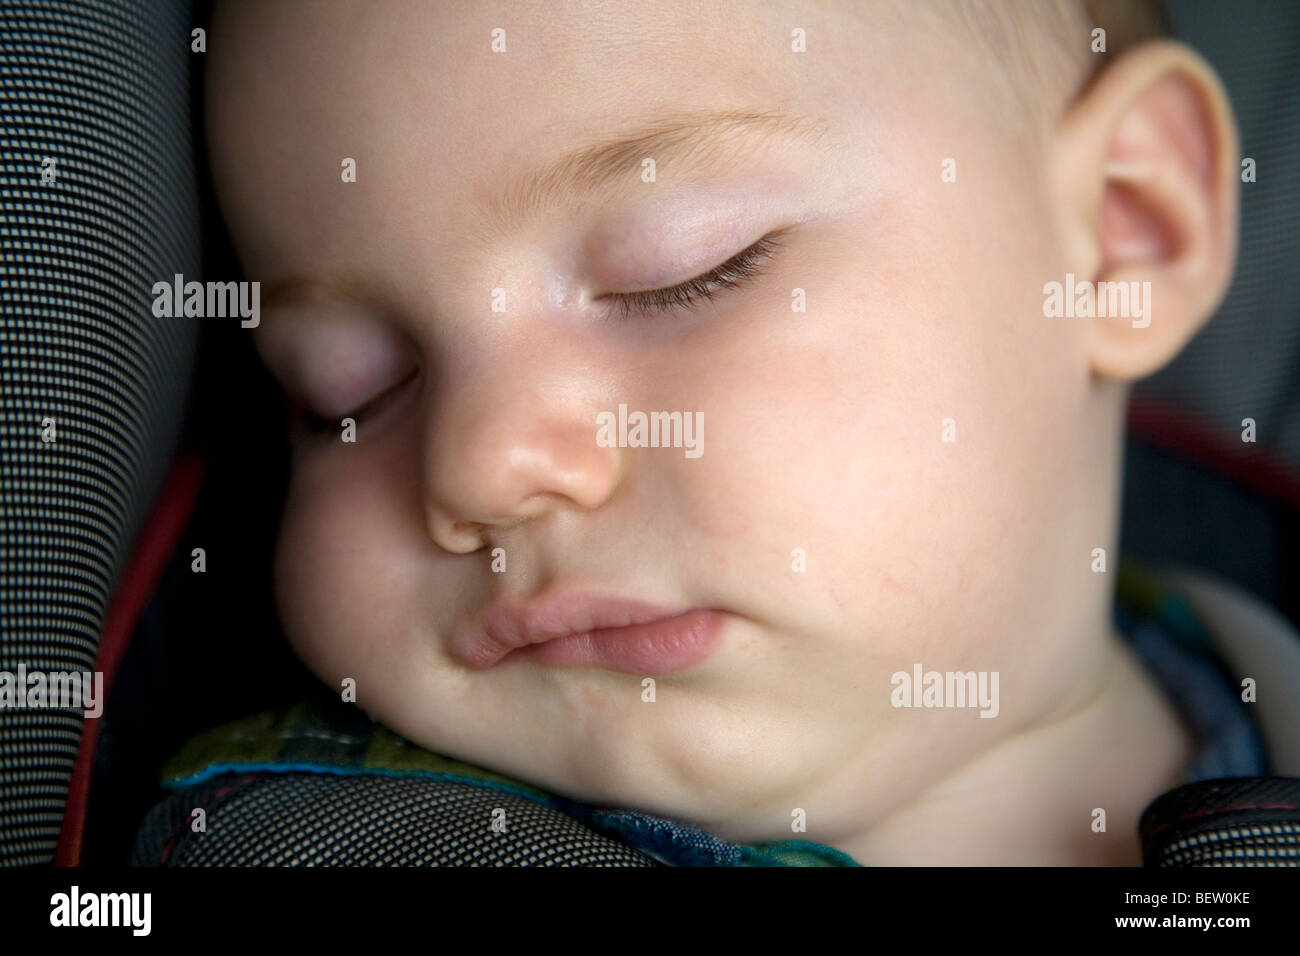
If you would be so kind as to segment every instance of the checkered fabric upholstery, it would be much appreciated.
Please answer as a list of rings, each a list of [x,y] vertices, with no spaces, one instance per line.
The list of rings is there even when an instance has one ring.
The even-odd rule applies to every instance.
[[[179,272],[197,275],[200,262],[199,223],[189,116],[189,3],[173,0],[5,0],[0,6],[0,435],[0,670],[92,671],[104,617],[135,536],[172,457],[184,407],[196,336],[195,319],[158,321],[151,316],[152,285]],[[83,725],[81,712],[44,709],[0,711],[0,864],[48,863],[55,848]],[[43,441],[43,422],[53,419],[55,442]]]

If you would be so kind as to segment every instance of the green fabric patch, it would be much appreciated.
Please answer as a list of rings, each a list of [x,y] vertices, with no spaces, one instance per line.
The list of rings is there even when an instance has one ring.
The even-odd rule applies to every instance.
[[[337,709],[332,715],[314,701],[303,701],[281,711],[259,713],[221,726],[192,738],[162,768],[162,784],[173,789],[189,786],[211,768],[244,767],[299,769],[310,767],[332,771],[418,776],[497,786],[546,804],[557,802],[557,797],[509,777],[423,749],[378,724]],[[354,719],[339,721],[340,716]]]
[[[559,799],[547,792],[489,770],[429,751],[410,742],[380,725],[376,724],[364,762],[365,769],[401,773],[439,776],[447,779],[494,783],[540,802],[555,803]]]

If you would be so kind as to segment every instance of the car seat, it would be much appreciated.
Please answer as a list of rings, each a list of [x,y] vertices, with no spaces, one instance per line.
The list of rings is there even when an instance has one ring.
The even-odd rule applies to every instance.
[[[839,865],[849,861],[801,840],[743,848],[654,815],[587,807],[412,747],[325,692],[286,649],[271,606],[269,558],[286,473],[280,400],[238,328],[150,314],[152,283],[172,276],[238,278],[207,183],[200,117],[202,53],[193,49],[192,29],[206,27],[207,5],[164,0],[10,0],[0,7],[0,184],[3,328],[0,344],[0,671],[102,671],[107,701],[98,719],[58,709],[0,710],[0,863],[214,864]],[[1300,6],[1184,0],[1170,5],[1177,28],[1219,68],[1239,115],[1244,155],[1255,159],[1256,181],[1243,185],[1240,264],[1221,312],[1176,361],[1134,391],[1126,452],[1122,547],[1163,575],[1205,617],[1288,641],[1300,619],[1300,283],[1300,175],[1295,158],[1300,137]],[[1148,863],[1174,866],[1247,861],[1300,862],[1300,766],[1275,753],[1276,778],[1211,782],[1173,791],[1150,808],[1143,826]],[[275,753],[239,749],[253,730],[293,742]],[[1239,440],[1246,417],[1257,423],[1257,443]],[[208,570],[192,571],[196,547],[202,549]],[[206,830],[195,830],[194,808],[203,808]]]

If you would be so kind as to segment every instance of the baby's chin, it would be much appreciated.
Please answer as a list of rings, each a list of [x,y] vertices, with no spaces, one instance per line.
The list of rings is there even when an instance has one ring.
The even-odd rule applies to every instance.
[[[372,715],[381,723],[420,746],[505,775],[588,805],[638,810],[689,821],[732,839],[790,839],[791,810],[816,801],[815,788],[839,758],[824,745],[841,737],[829,729],[795,728],[785,711],[708,695],[707,690],[661,683],[655,702],[642,701],[638,681],[605,672],[571,670],[558,682],[542,681],[558,693],[535,690],[535,706],[524,689],[469,689],[459,707],[430,712],[390,703],[376,707]],[[572,708],[554,703],[557,695],[589,708],[585,719],[571,720]],[[424,699],[448,699],[448,693],[431,686]]]

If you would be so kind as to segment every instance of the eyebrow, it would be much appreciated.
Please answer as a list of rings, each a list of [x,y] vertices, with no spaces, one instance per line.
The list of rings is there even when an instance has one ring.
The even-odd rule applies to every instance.
[[[307,305],[331,301],[371,308],[386,301],[383,292],[372,283],[356,273],[339,270],[313,275],[290,275],[263,282],[260,291],[260,312],[264,313],[296,305]]]
[[[829,130],[825,121],[773,111],[729,110],[673,114],[640,131],[606,137],[571,151],[515,183],[488,204],[482,216],[490,232],[507,233],[522,222],[568,196],[606,191],[640,179],[643,159],[654,159],[656,176],[676,163],[703,163],[736,151],[738,137],[746,136],[761,143],[783,138],[818,143]]]
[[[480,215],[484,233],[477,240],[507,234],[529,218],[570,196],[606,192],[640,180],[643,159],[654,158],[657,178],[663,168],[689,163],[703,164],[737,152],[739,138],[748,138],[754,146],[784,139],[819,145],[829,130],[827,121],[773,111],[726,110],[672,114],[637,132],[608,136],[570,151],[523,178],[516,180],[488,204]],[[263,283],[260,306],[262,313],[288,306],[330,300],[363,305],[383,300],[382,292],[358,274],[340,271],[315,276],[289,275]]]

